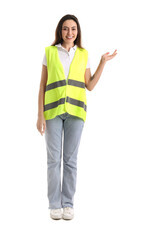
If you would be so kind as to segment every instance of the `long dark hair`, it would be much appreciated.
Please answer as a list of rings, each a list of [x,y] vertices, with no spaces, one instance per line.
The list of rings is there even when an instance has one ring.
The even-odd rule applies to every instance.
[[[61,44],[63,43],[62,34],[62,26],[64,22],[64,21],[68,20],[72,20],[76,22],[77,26],[78,33],[77,36],[76,41],[75,39],[74,44],[78,46],[80,48],[84,48],[82,47],[81,38],[81,30],[79,22],[77,18],[73,15],[68,14],[64,16],[60,19],[60,20],[57,26],[55,33],[55,39],[51,46],[55,46],[57,44],[61,43]]]

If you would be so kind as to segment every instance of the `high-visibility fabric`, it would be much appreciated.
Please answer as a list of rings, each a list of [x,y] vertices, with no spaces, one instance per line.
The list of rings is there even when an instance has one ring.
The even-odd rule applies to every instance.
[[[85,121],[86,119],[87,102],[86,98],[85,81],[84,77],[87,64],[88,57],[88,53],[86,49],[82,49],[77,46],[74,57],[70,65],[69,74],[67,79],[66,79],[63,66],[61,62],[58,54],[58,50],[56,46],[50,46],[45,48],[47,62],[48,78],[46,86],[44,104],[44,116],[46,120],[54,118],[58,115],[68,112],[70,114],[79,117]]]

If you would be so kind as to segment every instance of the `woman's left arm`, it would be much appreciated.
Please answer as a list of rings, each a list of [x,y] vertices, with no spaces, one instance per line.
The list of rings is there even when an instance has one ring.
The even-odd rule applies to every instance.
[[[102,73],[104,67],[107,61],[110,60],[116,56],[117,52],[117,51],[116,49],[112,55],[109,55],[109,52],[105,53],[107,54],[102,55],[101,59],[96,71],[92,77],[91,75],[90,68],[86,69],[85,76],[85,84],[86,88],[90,91],[93,90],[93,89],[97,83]]]

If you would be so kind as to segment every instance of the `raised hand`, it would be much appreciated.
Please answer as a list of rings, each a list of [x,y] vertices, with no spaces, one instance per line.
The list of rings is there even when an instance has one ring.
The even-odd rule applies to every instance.
[[[109,55],[109,52],[105,53],[107,54],[102,55],[101,60],[103,62],[105,62],[112,59],[113,58],[117,55],[117,50],[116,50],[112,53],[114,54]]]

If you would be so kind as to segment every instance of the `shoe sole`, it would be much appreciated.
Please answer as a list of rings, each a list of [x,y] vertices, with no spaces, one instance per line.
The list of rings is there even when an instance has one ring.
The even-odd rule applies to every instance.
[[[50,214],[51,219],[56,220],[58,220],[62,219],[62,216],[55,216],[55,217],[51,215]]]
[[[75,217],[74,216],[70,217],[62,215],[64,216],[61,217],[65,220],[71,220]]]

